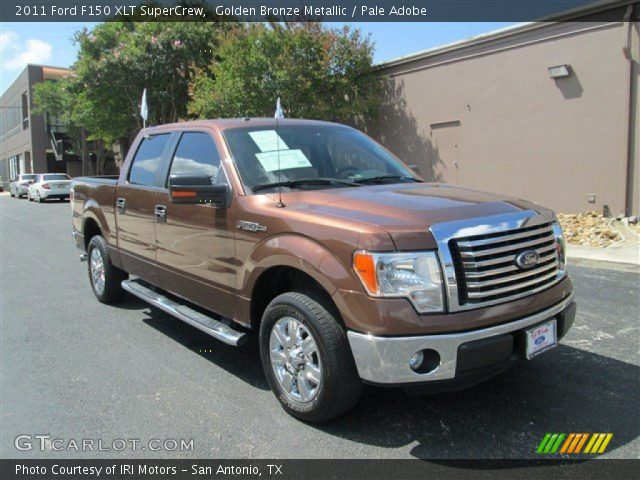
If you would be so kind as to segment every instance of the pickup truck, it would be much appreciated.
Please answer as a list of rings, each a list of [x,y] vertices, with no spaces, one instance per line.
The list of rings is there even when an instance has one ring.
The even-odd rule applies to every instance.
[[[117,177],[85,177],[72,180],[73,239],[87,262],[90,283],[97,299],[105,304],[119,301],[127,292],[230,345],[240,346],[256,331],[262,364],[271,389],[288,413],[306,422],[322,422],[344,414],[356,404],[364,384],[402,387],[416,393],[456,389],[472,385],[503,371],[514,361],[533,358],[553,348],[573,324],[576,309],[572,284],[566,272],[563,235],[554,212],[527,201],[422,180],[388,151],[360,131],[338,124],[310,120],[245,118],[188,122],[147,128],[138,134]]]

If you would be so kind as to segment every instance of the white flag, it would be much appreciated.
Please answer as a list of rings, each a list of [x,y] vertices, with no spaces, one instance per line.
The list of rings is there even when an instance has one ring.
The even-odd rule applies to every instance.
[[[147,104],[146,87],[143,91],[140,107],[140,114],[144,121],[146,122],[148,115],[148,108]]]
[[[274,118],[284,118],[284,112],[282,108],[281,107],[280,97],[278,97],[277,100],[276,106],[276,110],[274,116]]]

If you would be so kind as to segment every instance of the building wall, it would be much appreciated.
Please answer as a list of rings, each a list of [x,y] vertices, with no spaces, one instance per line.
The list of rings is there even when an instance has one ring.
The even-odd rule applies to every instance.
[[[638,182],[627,186],[630,122],[629,103],[630,63],[623,50],[629,35],[629,22],[567,22],[555,23],[409,61],[391,62],[379,70],[388,82],[388,93],[381,117],[370,125],[370,133],[408,163],[417,165],[425,178],[529,199],[563,212],[576,212],[591,209],[600,211],[608,204],[613,214],[624,213],[627,196],[634,199],[634,211],[638,212]],[[550,79],[548,66],[570,64],[570,77]],[[595,195],[595,201],[590,204],[589,195]],[[637,46],[637,22],[634,29]]]
[[[44,116],[32,114],[33,98],[33,88],[35,84],[42,82],[45,78],[44,69],[39,65],[28,65],[1,97],[0,103],[1,107],[8,107],[15,111],[15,107],[22,104],[22,95],[26,95],[28,122],[22,122],[22,111],[20,111],[20,126],[5,133],[0,139],[0,182],[7,186],[10,179],[8,162],[15,156],[20,156],[20,173],[39,172],[48,172],[52,170],[47,159],[47,151],[50,147]]]

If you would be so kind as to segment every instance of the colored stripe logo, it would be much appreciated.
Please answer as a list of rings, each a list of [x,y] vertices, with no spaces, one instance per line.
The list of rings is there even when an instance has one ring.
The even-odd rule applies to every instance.
[[[535,452],[541,454],[600,454],[604,453],[613,436],[613,433],[546,433]]]

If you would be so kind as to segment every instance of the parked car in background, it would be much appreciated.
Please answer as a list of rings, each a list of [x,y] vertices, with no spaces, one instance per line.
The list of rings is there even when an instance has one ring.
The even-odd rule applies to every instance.
[[[71,180],[68,175],[59,173],[53,173],[49,174],[38,174],[35,180],[29,186],[27,196],[30,201],[36,200],[41,203],[48,199],[58,199],[60,200],[69,199],[70,193]]]
[[[36,178],[38,174],[21,174],[10,183],[10,196],[13,197],[20,198],[28,195],[28,190],[29,186]]]

